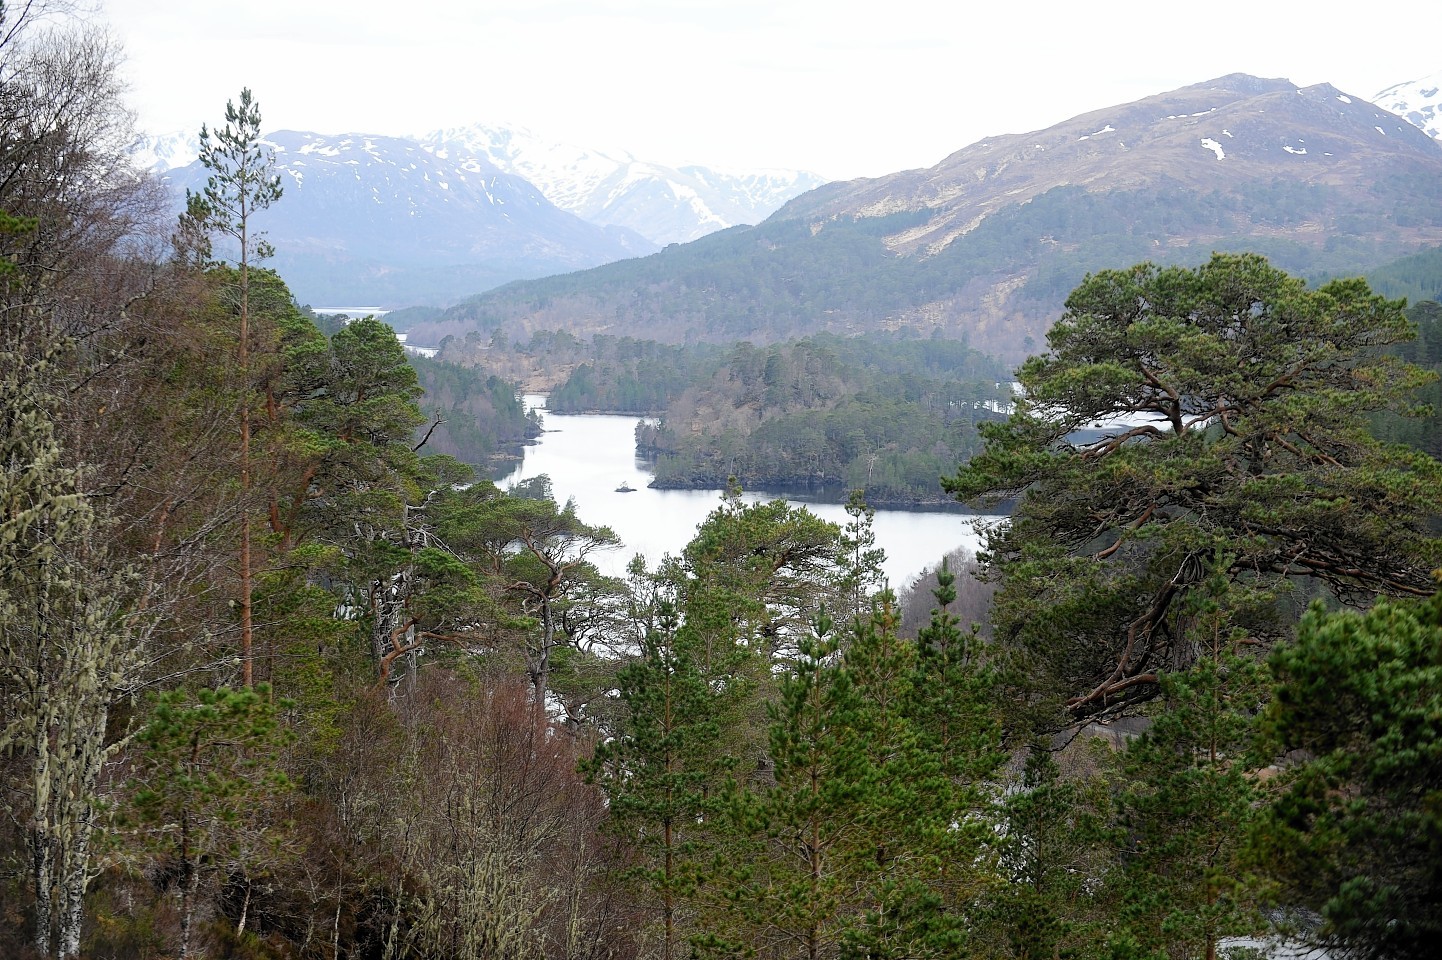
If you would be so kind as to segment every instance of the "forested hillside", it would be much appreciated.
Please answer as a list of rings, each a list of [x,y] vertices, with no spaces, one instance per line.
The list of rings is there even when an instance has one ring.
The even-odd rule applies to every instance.
[[[407,359],[417,374],[417,381],[423,392],[420,405],[429,423],[417,432],[427,452],[448,455],[476,468],[488,466],[497,454],[539,434],[540,425],[524,410],[514,381],[481,373],[475,369],[411,354]]]
[[[1442,603],[1435,594],[1442,464],[1373,433],[1435,385],[1432,314],[1420,347],[1402,306],[1352,279],[1311,287],[1255,255],[1215,257],[1195,270],[1143,264],[1098,272],[1072,293],[1006,417],[980,424],[981,449],[947,471],[951,493],[974,504],[1016,503],[1010,522],[991,528],[978,571],[995,589],[966,589],[968,611],[991,610],[985,629],[959,622],[951,571],[939,573],[929,618],[911,634],[883,588],[869,505],[857,494],[841,527],[785,502],[724,497],[680,554],[610,579],[591,562],[617,540],[604,521],[553,501],[543,478],[507,494],[432,447],[434,415],[477,423],[478,445],[520,424],[506,378],[409,363],[389,326],[371,317],[321,331],[266,264],[265,213],[285,200],[249,89],[208,120],[199,155],[210,175],[178,224],[124,154],[130,138],[112,40],[59,6],[2,4],[0,21],[0,955],[25,960],[213,958],[244,960],[670,960],[693,958],[1212,958],[1251,938],[1280,937],[1349,954],[1422,960],[1441,936]],[[993,368],[955,341],[813,339],[705,356],[723,399],[747,392],[778,451],[833,422],[844,435],[901,414],[897,398],[965,420]],[[605,347],[619,373],[670,360],[665,349],[617,339]],[[943,374],[973,379],[954,395],[937,386]],[[849,377],[866,380],[853,402],[835,391]],[[689,384],[667,404],[701,403]]]
[[[954,341],[869,337],[846,339],[825,335],[762,349],[742,343],[670,401],[656,424],[638,427],[638,451],[656,457],[656,487],[717,487],[733,478],[745,488],[773,491],[802,490],[844,499],[847,490],[862,490],[872,505],[944,502],[938,479],[980,447],[977,423],[1003,417],[1012,400],[1010,373],[1003,365]]]

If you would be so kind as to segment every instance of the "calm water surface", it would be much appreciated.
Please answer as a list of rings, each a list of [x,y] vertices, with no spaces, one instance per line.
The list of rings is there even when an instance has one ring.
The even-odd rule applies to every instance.
[[[720,491],[647,489],[653,475],[635,455],[635,417],[600,415],[566,415],[545,413],[545,432],[534,445],[526,447],[520,466],[497,481],[499,487],[542,474],[550,476],[556,501],[575,500],[579,517],[588,523],[610,525],[625,546],[597,557],[598,566],[606,573],[620,576],[633,555],[640,552],[652,567],[667,553],[679,554],[706,516],[720,504]],[[979,540],[974,525],[1000,519],[954,513],[877,509],[873,526],[879,546],[886,550],[885,572],[893,588],[900,589],[954,548],[965,545],[974,550]],[[848,519],[841,504],[801,504],[821,518],[843,524]],[[544,408],[544,397],[527,395],[526,406]],[[763,495],[744,494],[747,503],[774,498]],[[624,494],[616,490],[624,481],[635,490]]]

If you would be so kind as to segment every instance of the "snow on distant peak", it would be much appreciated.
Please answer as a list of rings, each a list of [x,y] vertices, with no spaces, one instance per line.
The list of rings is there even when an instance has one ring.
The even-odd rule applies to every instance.
[[[1442,139],[1442,71],[1429,76],[1388,87],[1371,98],[1373,103],[1406,120],[1435,139]]]
[[[133,143],[129,151],[130,157],[138,167],[160,173],[186,166],[197,159],[199,152],[199,138],[196,132],[175,131],[163,134],[141,136]]]
[[[1225,158],[1225,153],[1221,144],[1217,141],[1211,138],[1202,138],[1200,142],[1203,147],[1212,151],[1215,155],[1217,160],[1221,160]]]
[[[483,166],[520,177],[534,184],[551,203],[596,224],[628,227],[659,244],[687,241],[735,224],[759,222],[791,198],[824,182],[822,178],[802,171],[767,169],[726,171],[700,166],[675,166],[642,160],[622,149],[583,146],[549,139],[520,126],[481,123],[437,130],[418,139],[433,156],[449,156],[464,169],[476,172]]]

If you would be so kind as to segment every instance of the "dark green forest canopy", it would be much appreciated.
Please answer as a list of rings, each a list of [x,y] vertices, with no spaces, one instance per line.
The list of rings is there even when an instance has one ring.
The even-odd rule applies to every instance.
[[[1095,274],[1074,291],[1048,339],[1049,352],[1027,360],[1018,374],[1025,391],[1008,423],[982,426],[987,447],[945,484],[957,498],[980,507],[1021,496],[1013,520],[990,534],[985,555],[1001,583],[994,618],[998,636],[1028,654],[1039,687],[1053,691],[1076,717],[1113,713],[1156,694],[1159,673],[1187,666],[1193,640],[1179,603],[1215,569],[1233,585],[1233,627],[1259,643],[1290,633],[1277,603],[1310,581],[1344,602],[1365,603],[1377,594],[1430,595],[1442,550],[1429,525],[1442,492],[1442,466],[1420,453],[1377,441],[1369,432],[1369,413],[1407,410],[1412,392],[1434,376],[1384,351],[1414,335],[1400,302],[1377,297],[1362,280],[1340,280],[1313,290],[1254,255],[1218,255],[1197,270],[1144,264]]]
[[[638,426],[638,450],[654,458],[657,487],[719,487],[735,476],[745,488],[778,491],[804,489],[843,498],[849,489],[862,489],[875,505],[943,500],[937,479],[977,449],[976,422],[997,417],[1011,395],[1009,370],[961,341],[879,334],[852,338],[823,334],[766,347],[743,342],[724,351],[709,345],[668,346],[646,341],[595,337],[594,358],[578,363],[566,381],[552,393],[550,407],[560,410],[642,410],[659,414],[657,423]],[[582,344],[565,334],[551,334],[544,343],[559,341]],[[539,334],[526,349],[536,351]]]
[[[1369,610],[1327,613],[1319,604],[1307,612],[1299,627],[1297,640],[1275,649],[1269,663],[1280,684],[1267,716],[1275,753],[1293,751],[1304,760],[1287,771],[1282,792],[1253,833],[1258,855],[1288,882],[1298,902],[1322,917],[1322,942],[1347,955],[1421,960],[1434,955],[1442,927],[1442,681],[1442,597],[1420,602],[1381,602]]]
[[[534,418],[527,415],[514,382],[476,369],[410,353],[408,359],[424,392],[419,405],[431,424],[438,424],[433,431],[427,426],[422,432],[425,438],[424,453],[449,455],[476,468],[486,466],[496,454],[538,435],[541,429]]]

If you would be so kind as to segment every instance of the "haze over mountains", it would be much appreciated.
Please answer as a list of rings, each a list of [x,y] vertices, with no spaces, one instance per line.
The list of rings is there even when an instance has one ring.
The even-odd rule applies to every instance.
[[[727,230],[645,258],[512,286],[474,298],[415,330],[412,336],[432,343],[450,334],[455,354],[469,332],[484,341],[498,327],[514,339],[530,330],[562,328],[581,335],[601,332],[667,339],[778,339],[820,330],[851,333],[882,327],[969,337],[974,346],[1018,358],[1038,344],[1065,296],[1088,271],[1142,261],[1199,262],[1215,250],[1257,250],[1291,271],[1311,276],[1357,272],[1442,241],[1442,144],[1394,114],[1324,83],[1301,89],[1286,81],[1232,75],[1092,112],[1040,131],[990,138],[958,151],[931,168],[824,186],[795,198],[760,226]]]
[[[285,194],[264,216],[263,226],[277,250],[275,265],[301,301],[319,304],[444,304],[512,280],[561,273],[655,251],[664,244],[689,240],[738,223],[757,223],[787,200],[823,182],[819,176],[798,171],[768,170],[728,173],[697,165],[677,168],[642,161],[624,152],[603,152],[544,140],[524,128],[476,125],[433,133],[420,139],[356,134],[329,136],[289,130],[269,134]],[[194,136],[175,134],[143,140],[135,149],[136,161],[167,173],[179,196],[202,187],[207,174],[195,159],[199,143]]]

